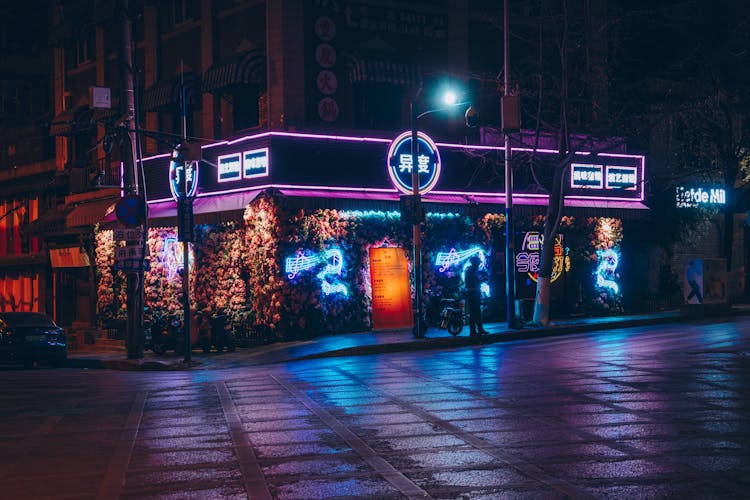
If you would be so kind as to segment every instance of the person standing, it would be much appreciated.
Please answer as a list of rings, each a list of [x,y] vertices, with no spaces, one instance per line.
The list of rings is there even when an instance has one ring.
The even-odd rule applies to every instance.
[[[482,323],[481,302],[481,295],[479,269],[480,260],[478,256],[474,255],[469,260],[469,264],[465,270],[464,282],[469,312],[469,323],[471,336],[486,334],[488,333],[484,328]]]

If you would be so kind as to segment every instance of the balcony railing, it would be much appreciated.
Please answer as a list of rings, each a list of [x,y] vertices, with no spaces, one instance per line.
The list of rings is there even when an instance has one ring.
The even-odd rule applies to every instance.
[[[70,176],[70,188],[71,194],[78,194],[98,189],[113,188],[121,188],[121,183],[122,175],[120,162],[113,162],[109,161],[105,158],[101,158],[92,163],[76,166],[69,170]]]

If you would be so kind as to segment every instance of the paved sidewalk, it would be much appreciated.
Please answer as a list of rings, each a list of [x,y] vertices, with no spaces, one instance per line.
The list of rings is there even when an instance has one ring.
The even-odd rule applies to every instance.
[[[508,329],[506,323],[494,323],[484,324],[490,334],[479,337],[468,337],[468,326],[464,328],[459,336],[453,337],[445,330],[430,327],[425,338],[415,339],[409,330],[368,332],[332,335],[302,341],[280,342],[268,345],[249,348],[239,348],[233,352],[212,353],[192,352],[191,364],[184,363],[183,356],[172,352],[160,357],[148,351],[140,360],[128,360],[124,350],[108,351],[73,351],[68,354],[68,367],[128,370],[167,370],[232,368],[317,358],[446,348],[530,339],[569,334],[692,320],[706,320],[704,316],[691,317],[675,310],[649,314],[608,317],[586,317],[556,320],[544,328],[525,327],[518,329]],[[750,305],[741,304],[735,306],[721,316],[745,315],[750,314]]]

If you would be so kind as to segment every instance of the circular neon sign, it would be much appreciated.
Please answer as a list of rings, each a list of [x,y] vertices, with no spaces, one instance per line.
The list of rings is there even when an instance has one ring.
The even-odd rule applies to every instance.
[[[412,173],[412,168],[417,168],[419,182],[418,193],[423,194],[429,192],[437,183],[441,169],[441,161],[437,147],[431,138],[422,132],[418,132],[417,144],[418,143],[417,165],[413,165],[411,150],[412,136],[411,131],[406,131],[395,138],[391,143],[388,154],[388,172],[395,187],[400,191],[406,194],[413,194]]]
[[[169,166],[169,186],[173,197],[176,201],[183,197],[192,198],[196,195],[198,184],[199,162],[195,161],[181,162],[180,159],[173,156]],[[183,175],[185,176],[184,183],[184,194],[182,190]]]

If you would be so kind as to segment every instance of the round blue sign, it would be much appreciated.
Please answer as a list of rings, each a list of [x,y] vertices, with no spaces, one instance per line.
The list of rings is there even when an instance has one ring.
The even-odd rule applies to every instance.
[[[412,173],[412,168],[417,168],[419,182],[418,193],[423,194],[429,192],[436,184],[440,175],[441,163],[437,147],[430,137],[419,131],[417,141],[418,145],[416,165],[414,165],[411,149],[412,137],[411,131],[406,131],[394,139],[389,149],[388,158],[388,172],[395,187],[400,191],[406,194],[413,194]]]

